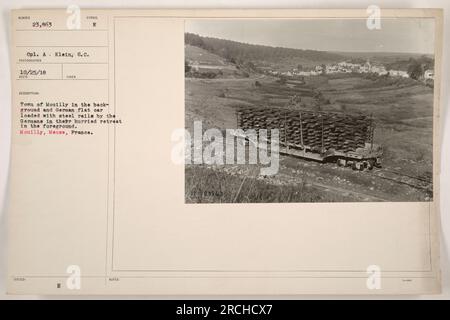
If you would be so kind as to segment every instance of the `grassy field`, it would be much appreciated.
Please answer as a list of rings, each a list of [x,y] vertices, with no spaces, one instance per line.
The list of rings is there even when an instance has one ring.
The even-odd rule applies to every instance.
[[[219,168],[213,168],[196,165],[187,167],[185,172],[186,176],[185,185],[187,203],[260,203],[283,202],[311,202],[332,201],[333,199],[329,197],[325,197],[320,191],[312,186],[307,186],[305,182],[294,185],[274,184],[258,179],[258,174],[259,170],[253,170],[253,175],[245,175],[239,176],[227,173]]]

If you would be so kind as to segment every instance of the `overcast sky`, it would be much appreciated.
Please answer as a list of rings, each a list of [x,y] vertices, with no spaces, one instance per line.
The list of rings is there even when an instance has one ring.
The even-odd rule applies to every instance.
[[[186,31],[197,34],[248,43],[293,48],[332,51],[373,52],[401,52],[431,54],[434,52],[434,20],[429,18],[401,18],[396,19],[382,19],[380,30],[369,30],[366,26],[366,19],[319,19],[309,20],[305,19],[259,20],[186,20]]]

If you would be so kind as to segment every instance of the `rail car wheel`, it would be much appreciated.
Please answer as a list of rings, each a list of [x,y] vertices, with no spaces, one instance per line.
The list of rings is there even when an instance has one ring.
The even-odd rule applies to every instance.
[[[347,161],[344,159],[338,159],[337,162],[338,166],[345,167],[347,165]]]
[[[352,168],[354,170],[362,171],[364,168],[364,167],[363,163],[355,161],[354,163],[353,161]]]
[[[375,162],[375,161],[371,159],[367,161],[367,167],[370,171],[371,170],[374,168]]]

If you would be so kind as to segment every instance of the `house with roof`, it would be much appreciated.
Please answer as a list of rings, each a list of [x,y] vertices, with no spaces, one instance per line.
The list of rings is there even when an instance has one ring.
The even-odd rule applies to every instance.
[[[425,70],[424,75],[424,79],[430,79],[434,80],[434,70],[428,69],[429,70]]]

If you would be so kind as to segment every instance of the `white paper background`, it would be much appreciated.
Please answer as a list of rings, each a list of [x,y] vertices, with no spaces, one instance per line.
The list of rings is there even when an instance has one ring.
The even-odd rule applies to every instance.
[[[8,197],[8,174],[10,145],[11,87],[9,64],[10,10],[21,8],[63,8],[71,4],[75,4],[87,8],[229,8],[365,8],[370,5],[377,5],[382,8],[444,8],[444,44],[441,100],[444,106],[442,121],[441,198],[441,264],[443,287],[443,293],[439,296],[417,296],[408,298],[415,299],[425,299],[429,298],[450,299],[450,266],[449,262],[450,248],[450,194],[450,160],[449,97],[449,80],[450,67],[448,58],[450,54],[450,30],[448,26],[450,19],[450,2],[446,0],[402,0],[380,1],[352,0],[253,0],[191,0],[187,1],[177,0],[126,0],[91,1],[23,0],[3,0],[0,4],[1,11],[0,20],[1,29],[0,34],[0,299],[8,299],[27,298],[44,299],[53,297],[25,296],[5,296],[6,258],[6,226],[7,222],[5,213],[6,201]],[[307,296],[303,296],[299,298],[313,298]],[[344,295],[337,298],[349,298]]]

